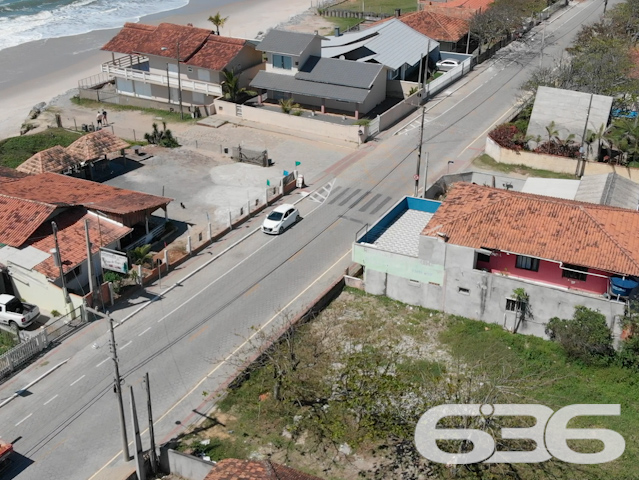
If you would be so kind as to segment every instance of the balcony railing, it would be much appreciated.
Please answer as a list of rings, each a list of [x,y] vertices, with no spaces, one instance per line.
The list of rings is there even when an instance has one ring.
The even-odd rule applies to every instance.
[[[173,88],[178,88],[178,77],[164,74],[147,72],[131,68],[117,66],[110,62],[101,65],[101,70],[109,75],[129,80],[135,80],[158,85],[169,86]],[[216,96],[222,96],[222,89],[221,85],[217,84],[181,78],[181,88],[184,90]]]

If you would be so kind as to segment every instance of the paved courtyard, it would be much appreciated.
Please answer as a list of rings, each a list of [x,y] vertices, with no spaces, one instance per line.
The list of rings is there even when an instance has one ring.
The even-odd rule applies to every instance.
[[[268,180],[271,186],[278,185],[284,170],[293,171],[296,161],[302,162],[296,169],[307,178],[315,176],[355,150],[351,149],[230,124],[217,128],[194,126],[181,134],[179,139],[182,144],[188,146],[175,149],[165,149],[154,147],[145,147],[144,152],[154,155],[147,160],[141,161],[127,172],[108,180],[107,184],[157,195],[164,195],[175,199],[169,206],[169,218],[193,225],[207,225],[207,212],[212,223],[226,224],[230,210],[234,217],[238,215],[240,208],[245,207],[250,200],[254,206],[256,198],[262,203],[265,196]],[[234,162],[223,150],[239,146],[253,150],[266,150],[274,165],[266,167]]]

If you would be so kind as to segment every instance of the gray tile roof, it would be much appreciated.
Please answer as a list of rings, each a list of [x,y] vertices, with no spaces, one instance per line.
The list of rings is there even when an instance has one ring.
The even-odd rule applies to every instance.
[[[414,257],[418,257],[419,253],[419,241],[421,233],[433,216],[431,213],[408,209],[404,212],[374,241],[374,245],[384,251],[406,255]]]
[[[251,88],[258,88],[301,95],[306,95],[314,97],[331,99],[348,102],[359,103],[363,103],[366,99],[369,93],[368,89],[343,86],[309,81],[298,79],[293,76],[274,73],[264,71],[260,71],[250,83]]]
[[[295,76],[296,79],[342,86],[370,89],[383,67],[382,65],[355,62],[330,58],[310,57]]]
[[[338,37],[328,37],[322,43],[322,57],[336,57],[366,47],[361,51],[370,51],[374,53],[373,60],[395,70],[405,64],[410,65],[416,65],[420,60],[422,56],[438,48],[438,42],[418,32],[397,19],[393,19],[367,29],[362,32],[348,33]],[[366,55],[368,61],[371,55]],[[358,61],[363,61],[362,57]]]
[[[308,46],[312,42],[316,35],[273,29],[268,32],[264,38],[255,48],[260,51],[279,54],[294,55],[300,55]]]

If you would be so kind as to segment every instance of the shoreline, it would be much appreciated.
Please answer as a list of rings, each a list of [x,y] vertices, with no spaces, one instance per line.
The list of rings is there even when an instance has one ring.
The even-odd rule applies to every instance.
[[[0,139],[19,135],[20,126],[24,122],[33,106],[40,102],[50,104],[51,100],[77,87],[78,80],[100,74],[100,64],[111,59],[111,54],[100,50],[120,29],[94,31],[78,35],[30,42],[0,51],[0,64],[5,72],[0,82],[0,110],[3,114],[0,118]],[[210,0],[192,0],[189,4],[178,9],[141,17],[140,22],[155,25],[160,23],[191,24],[200,28],[214,28],[207,18],[219,11],[221,15],[230,18],[221,29],[221,35],[255,39],[259,32],[265,32],[307,11],[311,7],[310,0],[226,0],[212,5]]]

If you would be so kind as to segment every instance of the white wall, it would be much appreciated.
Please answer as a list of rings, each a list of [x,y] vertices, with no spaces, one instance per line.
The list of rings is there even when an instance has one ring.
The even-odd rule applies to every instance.
[[[12,264],[8,266],[9,275],[11,276],[16,295],[27,302],[35,304],[41,309],[49,311],[56,310],[63,314],[68,312],[65,303],[62,289],[54,284],[48,281],[45,276],[34,270],[28,270]],[[83,304],[82,298],[76,295],[69,294],[74,308]]]

